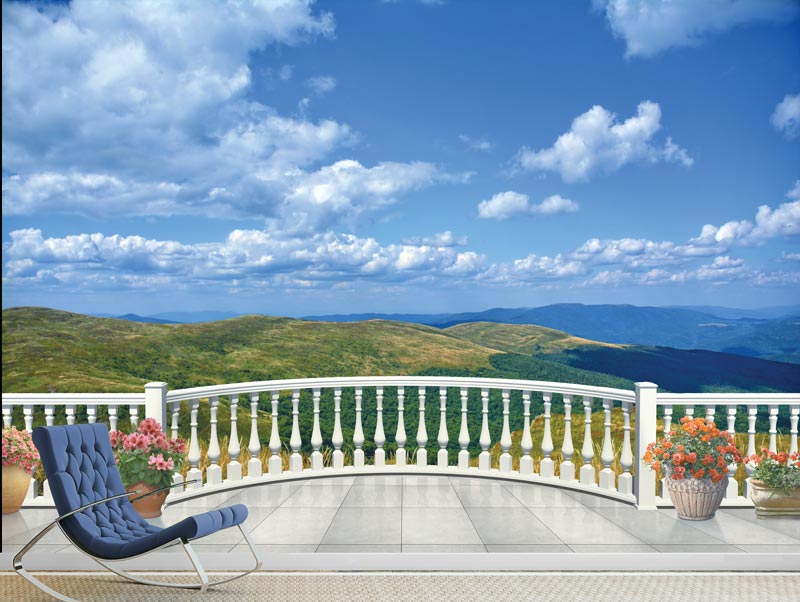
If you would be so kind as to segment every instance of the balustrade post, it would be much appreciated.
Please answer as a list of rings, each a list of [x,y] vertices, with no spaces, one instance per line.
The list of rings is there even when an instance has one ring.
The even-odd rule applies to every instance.
[[[139,421],[138,417],[139,409],[138,404],[133,404],[129,406],[129,410],[131,427],[134,432],[137,429]],[[73,416],[73,422],[74,420],[74,414]]]
[[[33,413],[33,404],[23,404],[23,413],[25,428],[29,433],[32,431]],[[25,500],[31,500],[38,497],[38,487],[36,479],[31,476]],[[88,411],[91,406],[86,408]]]
[[[262,462],[259,456],[261,451],[261,446],[258,431],[258,426],[257,422],[258,416],[258,409],[259,393],[250,393],[251,425],[251,429],[248,447],[251,456],[247,466],[248,478],[257,478],[261,476],[263,472]]]
[[[670,439],[670,433],[673,415],[673,405],[664,405],[664,428],[663,435],[665,439]],[[666,479],[664,475],[657,484],[658,490],[658,495],[664,498],[668,498]]]
[[[95,424],[97,419],[97,406],[87,406],[87,419],[89,424]],[[26,426],[27,424],[27,416],[26,418]],[[27,429],[30,430],[30,428]]]
[[[755,468],[754,464],[749,461],[749,458],[756,454],[755,440],[757,412],[757,405],[747,405],[748,419],[748,440],[747,457],[748,459],[745,463],[745,469],[747,476],[744,483],[744,497],[749,499],[750,491],[750,477]]]
[[[385,451],[383,448],[385,441],[385,436],[383,422],[383,387],[377,387],[376,392],[376,428],[374,436],[374,440],[376,447],[374,458],[374,467],[385,467]]]
[[[111,425],[110,430],[116,430],[117,412],[117,405],[109,405],[108,407],[109,421]],[[45,418],[46,426],[53,426],[54,422],[54,406],[51,404],[45,406],[44,410],[45,412]]]
[[[572,461],[572,457],[574,453],[574,449],[572,440],[571,425],[572,395],[563,394],[564,412],[564,439],[562,445],[562,451],[563,459],[560,465],[560,480],[565,481],[573,481],[575,478],[575,467]]]
[[[630,418],[631,402],[621,402],[623,414],[623,443],[620,458],[620,462],[623,472],[618,478],[618,493],[629,494],[633,494],[633,477],[631,473],[631,468],[633,464],[633,452],[632,454],[630,431],[631,431]],[[637,466],[637,472],[641,469]]]
[[[458,465],[459,469],[468,469],[469,465],[470,455],[468,449],[470,441],[468,426],[468,420],[467,416],[468,412],[468,388],[464,387],[460,388],[461,412],[461,423],[458,442],[461,448],[458,455]]]
[[[299,426],[299,406],[300,390],[296,389],[292,391],[292,430],[290,440],[290,444],[292,451],[290,458],[290,472],[301,472],[303,468],[302,463],[302,458],[300,452],[302,441]]]
[[[447,468],[449,461],[447,447],[449,440],[446,421],[446,411],[447,391],[447,387],[440,387],[439,391],[440,397],[440,422],[437,440],[440,447],[437,457],[437,465],[441,468]]]
[[[554,450],[554,445],[552,437],[551,420],[551,406],[552,394],[548,392],[543,392],[544,420],[543,438],[541,446],[544,457],[540,462],[539,475],[544,478],[554,478],[554,464],[551,455]]]
[[[171,438],[176,439],[178,436],[178,425],[180,409],[180,401],[176,401],[172,403],[171,428]]]
[[[636,401],[636,410],[635,439],[636,451],[635,455],[636,469],[636,475],[634,479],[634,492],[639,509],[656,510],[656,473],[650,468],[643,466],[642,462],[649,443],[656,441],[657,400],[658,390],[657,385],[647,382],[635,383]]]
[[[729,479],[725,495],[725,499],[738,499],[738,482],[734,477],[735,471],[737,470],[738,466],[736,462],[732,462],[728,467],[729,472],[728,473]],[[727,430],[734,439],[735,442],[735,418],[736,420],[737,407],[734,405],[727,407]]]
[[[334,387],[334,414],[335,416],[334,429],[332,437],[332,443],[334,447],[333,458],[333,468],[337,470],[344,468],[344,455],[341,449],[343,444],[343,435],[341,425],[341,387]]]
[[[76,406],[73,404],[68,404],[65,406],[66,420],[68,425],[73,425],[75,422],[75,416]]]
[[[790,455],[798,451],[798,422],[800,419],[800,405],[790,406]]]
[[[584,438],[581,453],[583,460],[583,464],[580,469],[579,474],[579,480],[582,485],[595,485],[596,481],[596,472],[595,468],[592,464],[594,457],[594,451],[591,431],[592,409],[593,398],[585,396],[583,396],[584,418]]]
[[[510,452],[512,442],[511,437],[509,423],[509,415],[510,393],[508,389],[502,389],[503,413],[503,426],[500,443],[502,451],[499,464],[499,468],[500,472],[510,472],[512,469],[512,458]]]
[[[613,400],[604,398],[603,400],[604,422],[604,436],[601,457],[604,467],[600,472],[599,485],[601,489],[613,490],[615,487],[616,476],[611,467],[614,457],[613,449],[611,439],[612,414],[613,404]]]
[[[195,398],[190,400],[190,440],[187,458],[189,462],[190,468],[187,473],[187,481],[198,480],[198,482],[188,484],[187,487],[191,489],[198,489],[202,487],[202,473],[199,469],[199,464],[201,455],[198,438],[198,421],[199,399]],[[133,406],[131,412],[133,417]]]
[[[489,402],[489,389],[481,388],[482,414],[482,425],[480,438],[479,440],[482,450],[479,456],[479,470],[488,472],[491,468],[491,456],[489,449],[491,442],[491,437],[489,429],[488,416],[489,410],[488,406]]]
[[[12,407],[4,405],[2,408],[3,423],[6,428],[10,428],[12,425]]]
[[[237,426],[239,395],[230,395],[231,424],[231,432],[228,444],[228,451],[230,459],[227,469],[227,481],[237,481],[242,479],[242,467],[238,460],[240,448]]]
[[[322,442],[319,413],[320,413],[320,404],[321,388],[313,388],[312,392],[313,398],[313,426],[312,430],[311,443],[313,451],[311,457],[311,469],[315,471],[319,471],[323,469],[323,457],[320,450]]]
[[[208,486],[215,486],[222,483],[222,469],[218,463],[221,452],[218,435],[218,419],[219,399],[218,395],[209,397],[210,421],[210,438],[207,453],[209,465],[206,469],[206,481]]]
[[[167,383],[163,382],[153,382],[145,384],[145,417],[155,419],[161,427],[162,431],[166,433],[167,419],[167,406],[166,402],[167,388]]]
[[[396,466],[406,466],[406,455],[405,446],[407,439],[404,422],[404,387],[400,386],[397,388],[398,404],[398,419],[395,440],[397,445],[397,449],[395,458]]]
[[[778,409],[777,405],[770,404],[768,407],[769,415],[769,451],[774,453],[777,452],[776,442],[777,432]]]
[[[282,458],[280,457],[281,443],[279,431],[279,416],[278,409],[280,391],[273,391],[271,394],[271,433],[269,442],[269,446],[271,453],[268,463],[268,474],[273,476],[280,475],[283,469]]]
[[[522,455],[520,460],[519,473],[525,475],[531,475],[533,472],[533,460],[531,456],[533,445],[530,429],[530,413],[531,391],[522,391],[523,405],[523,414],[524,422],[521,440],[521,445]]]
[[[355,392],[355,425],[353,438],[353,442],[355,447],[354,456],[354,467],[357,469],[364,468],[365,462],[364,452],[362,448],[365,440],[362,423],[362,396],[363,392],[361,387],[356,387]]]
[[[427,453],[426,446],[428,439],[425,421],[425,406],[426,392],[425,387],[418,387],[419,403],[419,420],[417,436],[417,441],[418,447],[416,455],[417,463],[418,468],[427,466]]]

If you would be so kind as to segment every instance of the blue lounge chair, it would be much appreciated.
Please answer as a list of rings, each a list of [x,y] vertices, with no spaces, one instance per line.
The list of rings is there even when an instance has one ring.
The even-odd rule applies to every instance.
[[[34,585],[57,599],[67,602],[76,601],[46,586],[23,568],[22,557],[56,524],[77,548],[111,571],[129,580],[149,585],[205,590],[210,586],[230,581],[260,568],[261,562],[251,540],[242,525],[248,514],[247,508],[240,504],[213,510],[189,517],[171,526],[163,528],[148,523],[134,508],[122,483],[115,461],[106,424],[83,424],[79,425],[40,427],[33,430],[32,436],[41,458],[59,516],[32,539],[14,558],[14,570]],[[239,528],[255,560],[255,567],[246,572],[211,583],[189,541],[234,526]],[[169,584],[143,579],[108,565],[108,561],[121,561],[181,543],[201,581],[196,584]]]

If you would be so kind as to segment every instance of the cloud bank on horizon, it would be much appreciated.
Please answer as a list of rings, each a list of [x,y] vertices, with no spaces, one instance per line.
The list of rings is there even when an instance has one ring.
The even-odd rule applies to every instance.
[[[779,43],[793,45],[788,28],[797,24],[797,4],[776,0],[712,0],[704,10],[689,10],[692,2],[597,0],[578,17],[595,33],[584,52],[603,63],[620,90],[609,95],[602,81],[572,82],[578,92],[536,87],[519,91],[524,107],[484,80],[501,73],[520,83],[531,66],[553,66],[555,77],[575,68],[566,56],[530,61],[553,43],[531,35],[521,55],[485,69],[476,58],[473,75],[463,75],[446,51],[440,56],[403,30],[422,19],[447,19],[457,12],[492,36],[515,24],[474,5],[385,3],[320,10],[312,1],[248,2],[99,3],[76,0],[67,5],[3,2],[3,305],[53,305],[54,294],[72,309],[117,298],[133,311],[212,306],[251,310],[266,300],[277,314],[349,308],[438,310],[453,302],[460,308],[509,302],[505,290],[514,290],[520,306],[533,299],[621,301],[635,289],[638,302],[676,302],[699,297],[717,300],[735,289],[756,305],[766,290],[773,299],[795,299],[799,288],[800,189],[798,151],[800,59],[785,56],[778,85],[756,87],[734,108],[742,121],[731,120],[726,105],[703,106],[702,95],[688,84],[667,93],[652,75],[674,82],[684,78],[670,62],[692,52],[744,73],[745,84],[755,84],[762,74],[750,65],[746,48],[732,57],[713,48],[722,35],[760,36],[769,27]],[[765,170],[742,187],[735,180],[753,158],[733,156],[721,133],[757,138]],[[353,20],[385,37],[388,50],[365,53],[351,30]],[[547,17],[556,31],[574,26],[557,7],[526,8],[530,20]],[[447,90],[472,91],[458,105],[439,103]],[[445,41],[455,47],[472,43],[466,31]],[[390,89],[398,77],[417,86]],[[722,74],[708,86],[728,87]],[[743,166],[722,166],[716,155]],[[398,33],[379,27],[388,18]],[[507,110],[482,110],[497,103]]]

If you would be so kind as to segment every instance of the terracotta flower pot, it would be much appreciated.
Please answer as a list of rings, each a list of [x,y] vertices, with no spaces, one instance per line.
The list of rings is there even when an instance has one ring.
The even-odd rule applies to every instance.
[[[708,520],[714,516],[724,497],[728,482],[728,475],[716,483],[707,478],[702,479],[686,478],[679,480],[674,480],[668,477],[665,482],[678,517],[687,520]]]
[[[800,488],[790,490],[788,494],[774,489],[765,484],[763,481],[753,479],[749,480],[750,496],[755,506],[756,514],[757,518],[763,519],[772,516],[796,516],[800,517]]]
[[[143,518],[155,518],[161,516],[162,512],[162,507],[169,492],[167,489],[163,491],[146,497],[137,501],[132,502],[134,507]],[[130,494],[129,499],[137,497],[154,490],[158,489],[158,486],[147,484],[143,482],[136,482],[125,489],[130,492],[138,490],[139,494]]]
[[[20,468],[16,466],[2,466],[2,514],[7,514],[15,512],[19,510],[24,500],[31,482],[31,475]]]

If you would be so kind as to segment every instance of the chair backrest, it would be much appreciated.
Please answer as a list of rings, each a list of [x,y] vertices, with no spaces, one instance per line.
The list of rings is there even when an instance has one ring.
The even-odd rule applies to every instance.
[[[33,430],[32,438],[40,454],[41,460],[59,516],[92,502],[125,492],[116,464],[106,425],[97,423],[76,425],[39,427]],[[112,501],[89,508],[60,522],[72,541],[87,550],[92,550],[92,539],[111,536],[118,538],[131,529],[138,531],[137,526],[148,524],[137,513],[126,496]]]

